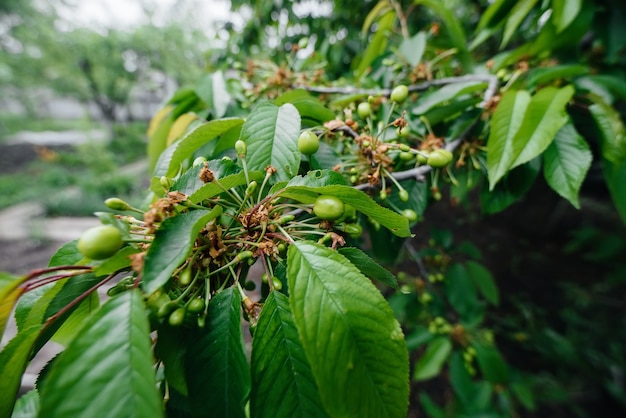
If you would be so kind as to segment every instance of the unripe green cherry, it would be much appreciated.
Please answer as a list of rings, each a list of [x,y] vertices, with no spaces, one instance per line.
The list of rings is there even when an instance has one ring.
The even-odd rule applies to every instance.
[[[165,176],[161,176],[159,180],[161,185],[165,190],[169,190],[173,183],[173,181],[172,179]]]
[[[344,204],[344,213],[342,217],[338,220],[341,221],[349,222],[351,223],[356,222],[357,218],[357,212],[354,206],[353,206],[349,204]]]
[[[117,198],[107,198],[104,203],[107,207],[113,210],[122,211],[128,210],[131,206],[126,202],[121,199]]]
[[[298,148],[301,153],[307,155],[311,155],[318,151],[320,144],[319,139],[315,133],[309,130],[303,131],[300,135],[298,139]]]
[[[349,224],[345,224],[344,228],[344,232],[346,232],[349,236],[353,238],[357,238],[361,236],[363,229],[359,224],[355,223],[351,223]]]
[[[239,158],[245,158],[246,156],[247,151],[247,147],[244,141],[240,140],[237,140],[235,144],[235,149],[237,154]]]
[[[205,303],[204,299],[200,298],[195,298],[191,300],[187,306],[187,310],[192,313],[201,313],[205,308]]]
[[[410,222],[414,222],[417,221],[418,217],[417,213],[414,210],[410,209],[406,209],[402,211],[402,215]]]
[[[401,104],[407,99],[409,91],[408,92],[408,87],[405,85],[397,85],[392,91],[390,97],[391,100],[399,104]]]
[[[194,160],[192,166],[195,167],[201,165],[208,161],[207,160],[205,157],[201,156],[200,156],[195,159]]]
[[[159,307],[157,311],[157,316],[160,318],[165,318],[165,317],[170,315],[172,312],[178,308],[178,304],[176,302],[172,301],[168,301]]]
[[[256,191],[258,184],[256,181],[251,181],[248,186],[245,192],[246,196],[250,197]]]
[[[399,199],[403,202],[408,202],[409,198],[409,194],[407,190],[405,189],[401,189],[399,192]]]
[[[275,290],[279,291],[282,289],[283,285],[281,281],[278,277],[274,276],[272,278],[272,284]]]
[[[91,228],[84,232],[78,241],[77,248],[83,255],[91,259],[98,260],[109,258],[114,255],[124,244],[121,232],[112,225],[104,225]]]
[[[363,120],[371,115],[371,107],[369,103],[367,102],[360,102],[357,108],[357,113]]]
[[[403,128],[398,129],[398,136],[402,138],[406,138],[409,136],[410,132],[410,130],[408,126],[401,127]]]
[[[410,152],[406,152],[402,151],[404,152],[400,152],[399,156],[400,160],[405,161],[411,161],[414,159],[414,155]]]
[[[416,153],[416,159],[419,164],[426,164],[428,160],[428,155],[426,155],[422,153],[418,153],[417,155]]]
[[[427,160],[428,165],[434,168],[442,168],[446,166],[451,162],[453,157],[451,152],[447,150],[443,149],[437,149],[430,154]]]
[[[316,200],[313,207],[313,213],[318,217],[323,220],[328,220],[333,221],[338,219],[344,214],[345,208],[344,204],[341,200],[334,196],[330,195],[320,195]]]
[[[179,308],[175,310],[169,315],[168,321],[169,325],[173,327],[181,327],[184,322],[186,314],[186,312],[185,308]]]

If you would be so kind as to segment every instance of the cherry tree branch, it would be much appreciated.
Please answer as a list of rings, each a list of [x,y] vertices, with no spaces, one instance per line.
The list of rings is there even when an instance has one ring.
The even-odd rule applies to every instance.
[[[424,91],[432,87],[440,86],[459,83],[476,81],[477,82],[487,82],[489,85],[484,95],[483,105],[492,98],[496,91],[498,86],[498,80],[495,75],[485,74],[469,74],[467,75],[435,79],[407,86],[410,93]],[[378,96],[390,96],[392,88],[374,89],[363,89],[354,87],[322,86],[294,85],[294,88],[300,88],[314,93],[327,94],[360,94]]]

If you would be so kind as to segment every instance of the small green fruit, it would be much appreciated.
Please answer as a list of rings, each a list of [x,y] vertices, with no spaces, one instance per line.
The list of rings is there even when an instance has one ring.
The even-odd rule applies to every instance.
[[[130,205],[126,202],[119,198],[107,198],[104,203],[107,207],[113,210],[121,211],[125,211],[129,209]]]
[[[405,189],[401,189],[399,192],[399,199],[403,202],[408,202],[409,198],[409,194],[407,190]]]
[[[407,138],[410,134],[410,130],[408,126],[401,127],[403,128],[398,129],[398,136],[402,138]]]
[[[279,291],[282,289],[283,285],[281,281],[278,277],[274,276],[272,278],[272,284],[275,290]]]
[[[202,165],[207,162],[207,159],[205,157],[201,156],[199,156],[193,161],[192,166],[195,167]]]
[[[405,161],[411,161],[414,159],[414,155],[410,152],[400,152],[399,155],[400,160]]]
[[[371,115],[371,107],[369,103],[367,102],[360,102],[357,108],[357,113],[363,120]]]
[[[187,310],[192,313],[201,313],[205,308],[205,303],[204,299],[200,298],[193,298],[189,303],[187,307]]]
[[[186,314],[186,312],[185,308],[178,308],[171,313],[168,319],[168,322],[170,326],[175,327],[180,327],[184,322]]]
[[[245,158],[246,156],[247,151],[247,147],[245,142],[241,140],[237,140],[235,144],[235,149],[237,154],[239,158]]]
[[[356,238],[360,237],[363,231],[363,229],[360,224],[355,223],[351,223],[349,224],[345,224],[343,230],[344,228],[344,232],[348,234],[351,238]]]
[[[343,202],[339,199],[334,196],[328,195],[320,195],[316,200],[313,207],[313,213],[318,217],[323,220],[328,220],[333,221],[339,219],[343,215],[345,210],[345,206]]]
[[[298,148],[301,153],[307,155],[311,155],[318,151],[320,144],[319,139],[316,134],[311,131],[303,131],[300,135],[298,139]]]
[[[356,222],[357,218],[357,212],[354,206],[353,206],[349,204],[344,204],[344,212],[343,216],[339,219],[339,221],[343,221],[351,223]]]
[[[442,168],[448,165],[452,161],[453,157],[452,153],[450,151],[443,149],[437,149],[430,154],[427,160],[427,164],[434,168]]]
[[[408,92],[408,87],[405,85],[400,85],[395,87],[392,91],[390,96],[391,100],[399,104],[401,104],[407,99],[409,91]]]
[[[77,244],[77,249],[85,256],[91,259],[98,260],[109,258],[115,254],[124,244],[121,232],[113,226],[109,225],[94,227],[87,230],[80,238]]]
[[[419,153],[416,155],[416,159],[419,164],[426,164],[428,160],[428,155],[426,154]]]
[[[402,215],[410,222],[414,222],[417,221],[418,217],[417,213],[414,210],[410,209],[406,209],[402,211]]]

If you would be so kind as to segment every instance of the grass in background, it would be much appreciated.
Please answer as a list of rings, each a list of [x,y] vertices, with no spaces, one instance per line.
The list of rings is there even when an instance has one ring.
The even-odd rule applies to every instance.
[[[91,119],[86,117],[78,120],[62,120],[47,118],[36,118],[23,115],[7,114],[0,114],[0,143],[18,132],[25,131],[39,132],[44,131],[53,131],[76,130],[85,131],[93,129],[100,129],[104,128],[104,124],[92,121]]]
[[[145,196],[145,181],[149,173],[133,177],[120,173],[121,166],[137,161],[145,156],[146,143],[144,136],[146,123],[133,123],[114,127],[114,136],[109,142],[82,144],[69,150],[56,153],[48,161],[36,160],[27,165],[18,172],[0,176],[0,210],[25,201],[40,201],[45,207],[48,215],[81,216],[89,216],[95,211],[105,210],[103,202],[108,197],[116,196],[127,200],[133,204],[140,204]]]

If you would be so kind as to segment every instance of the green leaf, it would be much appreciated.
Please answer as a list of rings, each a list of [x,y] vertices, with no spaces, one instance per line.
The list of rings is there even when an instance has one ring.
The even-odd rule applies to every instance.
[[[414,5],[423,5],[431,9],[444,23],[443,27],[448,35],[453,46],[459,51],[460,59],[465,71],[470,72],[472,71],[474,63],[473,59],[467,48],[467,40],[463,28],[460,23],[458,18],[449,10],[445,3],[443,3],[437,0],[414,0]]]
[[[626,160],[620,164],[614,164],[608,160],[604,160],[603,169],[607,185],[616,208],[621,217],[622,221],[626,224],[626,187],[623,186],[626,184]]]
[[[448,121],[452,119],[457,120],[461,114],[465,114],[468,110],[476,107],[482,100],[480,97],[471,97],[468,99],[454,99],[443,106],[438,106],[434,107],[424,114],[423,117],[433,126],[445,121]]]
[[[600,133],[601,145],[601,150],[603,158],[613,163],[618,165],[626,160],[626,131],[622,120],[618,112],[610,105],[598,98],[594,98],[596,102],[588,108],[595,122]]]
[[[206,326],[198,330],[196,335],[188,349],[185,368],[187,377],[190,405],[193,416],[205,417],[210,410],[210,416],[223,417],[245,417],[244,409],[250,389],[250,372],[245,353],[241,325],[241,299],[238,291],[233,287],[229,287],[216,295],[209,304]]]
[[[558,79],[568,79],[589,73],[590,69],[588,66],[575,64],[571,65],[561,65],[544,68],[535,68],[529,71],[527,81],[527,86],[532,87],[548,83]]]
[[[471,345],[476,349],[476,357],[478,364],[485,379],[493,383],[506,384],[509,379],[509,369],[497,348],[492,344],[479,342],[475,342]]]
[[[107,259],[101,264],[95,267],[93,271],[96,276],[104,276],[109,275],[128,267],[131,265],[131,260],[130,256],[141,251],[134,247],[130,246],[126,246],[120,250],[113,256],[111,258]]]
[[[143,273],[143,286],[146,293],[150,294],[169,281],[171,274],[185,259],[191,251],[200,230],[211,220],[219,216],[222,212],[221,206],[217,206],[210,211],[196,210],[181,213],[164,221],[156,232],[155,237],[146,255]]]
[[[412,67],[416,66],[421,62],[422,58],[426,45],[426,32],[418,32],[417,34],[410,38],[403,40],[399,47],[398,52]]]
[[[324,106],[320,100],[314,97],[308,92],[306,90],[298,89],[294,89],[284,93],[274,100],[274,104],[279,106],[289,102],[294,105],[303,119],[310,119],[314,121],[318,124],[334,119],[335,115],[333,111]]]
[[[560,33],[572,23],[581,10],[582,6],[582,0],[551,0],[552,6],[552,15],[551,17],[556,29],[557,33]]]
[[[57,314],[63,310],[65,310],[55,321],[45,327],[42,331],[33,350],[34,353],[38,352],[49,339],[63,326],[65,322],[77,309],[78,305],[66,310],[67,305],[90,290],[103,279],[101,277],[97,277],[93,274],[84,274],[79,276],[75,276],[59,282],[55,283],[53,287],[37,300],[28,313],[25,326],[44,324],[46,320]],[[98,300],[94,300],[88,307],[89,312],[98,308]]]
[[[390,272],[388,270],[377,263],[364,252],[358,248],[350,247],[343,247],[338,249],[338,252],[344,256],[366,276],[376,280],[394,289],[398,289],[398,285],[397,278]]]
[[[461,322],[465,324],[472,324],[482,317],[483,310],[482,306],[478,299],[476,287],[466,267],[462,264],[458,263],[454,263],[448,269],[445,276],[446,294],[452,307],[460,314]]]
[[[296,176],[287,183],[287,187],[296,186],[317,187],[333,185],[346,185],[346,181],[344,177],[336,171],[326,169],[322,170],[317,170],[309,171],[306,176]]]
[[[222,71],[217,71],[211,74],[207,74],[201,81],[196,89],[196,93],[205,103],[209,104],[209,106],[215,119],[223,117],[227,110],[228,106],[232,99],[231,96],[226,87],[226,82]]]
[[[617,76],[603,74],[601,75],[591,75],[577,78],[574,82],[578,91],[582,90],[590,92],[601,97],[606,104],[611,104],[618,98],[622,100],[626,100],[626,80],[623,79]]]
[[[108,416],[133,416],[158,417],[163,416],[160,396],[157,390],[151,350],[150,332],[142,298],[138,290],[134,290],[107,301],[99,312],[93,316],[83,330],[57,358],[40,390],[41,398],[41,417],[101,416],[105,410]]]
[[[480,81],[467,81],[465,82],[455,83],[446,85],[443,87],[423,95],[417,102],[417,106],[412,109],[412,113],[416,115],[422,115],[438,105],[443,104],[455,98],[466,94],[470,94],[478,91],[482,91],[487,87],[487,83]]]
[[[396,17],[396,13],[393,9],[389,9],[379,18],[376,32],[369,41],[365,50],[358,61],[358,64],[355,69],[355,74],[357,78],[362,77],[368,70],[373,62],[385,52],[388,43],[389,35]]]
[[[313,203],[317,197],[317,194],[332,195],[353,206],[359,211],[371,218],[374,219],[387,228],[394,234],[400,237],[409,237],[411,234],[407,219],[397,213],[379,205],[371,199],[368,195],[361,191],[349,186],[337,185],[329,185],[331,186],[309,187],[300,186],[286,187],[279,195],[306,203]]]
[[[188,396],[188,390],[187,381],[185,373],[185,360],[188,346],[190,346],[189,335],[184,327],[172,327],[165,321],[157,326],[157,333],[158,337],[155,346],[155,355],[159,360],[163,362],[165,378],[170,389],[174,389],[183,396]]]
[[[579,135],[571,122],[570,122],[558,131],[554,140],[546,150],[543,155],[544,163],[544,174],[547,184],[561,196],[566,199],[576,208],[580,208],[578,197],[579,190],[591,165],[592,159],[592,154],[586,141]]]
[[[569,121],[566,111],[566,106],[574,94],[574,88],[569,85],[560,89],[549,87],[543,89],[533,96],[528,107],[520,128],[513,139],[512,150],[513,161],[510,168],[516,167],[533,159],[542,153],[550,144],[559,130]]]
[[[97,311],[100,305],[100,300],[97,292],[92,292],[89,296],[84,299],[76,308],[72,310],[70,315],[66,318],[62,318],[62,324],[54,334],[51,340],[64,346],[68,346],[69,344],[82,328],[85,323],[92,314]]]
[[[192,203],[198,203],[204,200],[218,195],[224,193],[224,189],[229,190],[235,187],[242,186],[247,184],[246,176],[244,172],[230,175],[219,179],[219,186],[217,182],[206,183],[192,193],[189,199]],[[248,171],[248,177],[250,181],[260,181],[265,177],[264,173],[257,171]]]
[[[465,408],[470,409],[475,399],[475,394],[474,385],[465,365],[461,352],[456,351],[451,354],[449,365],[449,370],[450,382],[454,391]]]
[[[37,418],[39,411],[39,397],[38,393],[36,389],[32,389],[18,399],[15,405],[13,413],[10,418]]]
[[[174,122],[175,118],[171,111],[173,108],[168,106],[168,107],[161,110],[169,113],[162,122],[155,128],[154,132],[148,132],[148,154],[149,168],[151,172],[155,170],[154,169],[160,156],[167,147],[167,138],[170,130]]]
[[[469,275],[480,292],[484,296],[486,300],[495,305],[499,305],[499,292],[491,272],[482,265],[473,261],[469,261],[465,264]]]
[[[322,401],[328,414],[334,417],[406,417],[408,402],[408,354],[402,331],[389,305],[371,282],[342,255],[326,247],[307,241],[299,241],[290,245],[288,251],[288,277],[291,309],[299,335],[318,387]]]
[[[48,267],[55,267],[69,265],[74,265],[80,262],[84,257],[77,249],[77,244],[78,240],[76,239],[65,244],[55,252],[52,256],[49,261]]]
[[[428,345],[423,355],[418,360],[415,365],[414,374],[413,378],[417,381],[421,381],[430,379],[439,375],[444,364],[448,358],[452,350],[452,344],[448,337],[444,336],[440,336],[431,341]]]
[[[0,352],[0,390],[0,417],[10,417],[21,382],[22,376],[30,359],[33,345],[39,334],[41,327],[39,324],[20,331]]]
[[[414,210],[417,214],[422,216],[428,205],[429,193],[429,186],[427,182],[415,181],[413,178],[408,180],[405,180],[400,183],[405,190],[409,193],[409,200],[406,202],[401,201],[399,197],[399,193],[392,193],[388,198],[388,202],[395,207],[401,209],[409,209]]]
[[[364,20],[361,30],[361,35],[365,36],[370,29],[376,18],[381,16],[392,10],[393,10],[393,6],[386,0],[380,0],[372,9],[368,14]]]
[[[538,157],[528,163],[511,170],[496,186],[493,191],[489,191],[486,187],[482,187],[480,197],[483,212],[489,214],[500,212],[518,200],[528,192],[536,179],[541,167],[541,162]]]
[[[517,30],[519,26],[539,0],[521,0],[516,2],[511,11],[506,22],[504,30],[503,39],[500,48],[503,49],[508,43],[513,35]]]
[[[231,188],[246,184],[246,179],[245,174],[239,166],[233,161],[229,159],[219,159],[207,161],[207,168],[212,172],[215,179],[220,179],[219,183],[224,187],[219,187],[217,182],[204,183],[200,178],[200,172],[205,168],[204,164],[200,164],[185,171],[172,185],[170,190],[179,192],[187,195],[192,202],[196,203],[224,192],[224,189],[230,190]],[[249,173],[253,178],[250,180],[259,180],[265,174],[255,171]]]
[[[496,0],[489,5],[489,6],[481,15],[480,20],[477,26],[476,31],[477,33],[485,29],[500,26],[503,22],[505,17],[517,0]]]
[[[10,316],[14,306],[20,296],[24,292],[18,286],[25,281],[26,277],[17,277],[5,272],[0,272],[0,340],[4,332],[5,328],[9,317]]]
[[[536,404],[534,397],[533,390],[533,379],[520,376],[517,380],[511,382],[511,389],[515,396],[526,409],[531,410],[535,410]]]
[[[250,396],[250,408],[252,418],[294,418],[301,417],[322,418],[327,416],[323,409],[313,375],[298,335],[287,297],[279,292],[271,292],[265,303],[254,335],[251,355],[252,389]]]
[[[513,161],[512,151],[513,145],[513,139],[521,127],[524,119],[524,115],[531,101],[531,97],[529,93],[523,90],[518,91],[512,90],[508,90],[502,97],[491,119],[490,133],[487,145],[487,163],[489,183],[489,189],[493,190],[498,181],[504,176],[510,167]]]
[[[255,107],[242,127],[241,138],[247,145],[247,163],[250,170],[264,171],[268,165],[278,169],[273,178],[276,181],[288,180],[297,174],[300,162],[300,154],[296,143],[300,133],[300,116],[297,110],[293,105],[288,103],[279,107],[269,102],[264,102]]]
[[[235,118],[225,118],[207,122],[197,127],[186,135],[180,140],[175,142],[162,152],[156,165],[153,176],[158,177],[165,176],[174,177],[178,171],[182,162],[191,157],[196,150],[227,131],[239,125],[243,124],[243,119]]]

